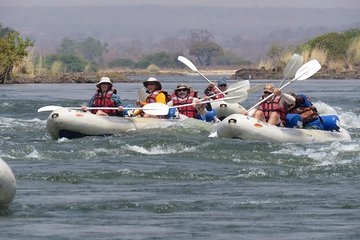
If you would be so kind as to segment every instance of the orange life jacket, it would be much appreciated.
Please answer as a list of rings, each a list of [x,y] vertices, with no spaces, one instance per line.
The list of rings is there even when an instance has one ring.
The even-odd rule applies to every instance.
[[[281,96],[276,96],[269,99],[264,102],[259,106],[259,110],[262,110],[264,114],[266,121],[268,121],[271,113],[274,112],[278,112],[280,116],[281,122],[282,122],[284,126],[286,122],[286,109],[280,106],[280,104]],[[264,97],[265,96],[262,96],[262,100]]]
[[[300,94],[295,97],[296,101],[293,105],[289,107],[288,112],[288,113],[295,114],[299,114],[303,121],[303,126],[306,126],[307,124],[316,120],[320,117],[315,106],[313,105],[308,97],[302,94]],[[298,101],[298,98],[303,101],[302,103]]]

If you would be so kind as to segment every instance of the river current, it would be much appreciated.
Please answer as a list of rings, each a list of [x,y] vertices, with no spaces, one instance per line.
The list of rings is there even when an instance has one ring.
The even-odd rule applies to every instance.
[[[17,182],[17,192],[14,200],[8,208],[0,209],[0,239],[32,240],[39,239],[268,239],[360,239],[360,82],[355,80],[309,80],[293,82],[287,89],[309,95],[322,114],[338,114],[342,125],[351,135],[353,141],[342,143],[337,142],[312,144],[280,144],[234,139],[208,138],[209,128],[193,126],[171,127],[145,130],[107,137],[88,137],[76,139],[51,139],[46,130],[46,120],[49,113],[38,113],[37,109],[45,105],[78,106],[86,103],[95,91],[95,84],[44,84],[0,85],[0,158],[8,163],[15,175]],[[171,92],[178,83],[188,83],[201,94],[208,82],[197,76],[159,77],[165,90]],[[137,83],[114,83],[124,104],[134,104],[141,81]],[[248,108],[256,103],[261,92],[251,93],[243,105]],[[278,81],[251,81],[251,85],[267,82],[278,84]],[[209,76],[215,80],[219,77]],[[140,80],[147,77],[139,76]]]

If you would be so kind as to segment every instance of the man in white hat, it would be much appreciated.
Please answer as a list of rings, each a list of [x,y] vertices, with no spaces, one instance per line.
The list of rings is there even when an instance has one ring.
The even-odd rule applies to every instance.
[[[98,115],[102,115],[107,116],[107,115],[114,116],[123,116],[123,110],[124,110],[120,99],[117,94],[117,90],[113,88],[113,85],[109,77],[102,77],[98,83],[96,84],[97,90],[95,94],[86,106],[82,106],[81,108],[85,111],[87,110],[87,107],[118,107],[117,111],[112,109],[100,110],[91,110],[91,112]]]
[[[166,104],[169,106],[176,106],[189,104],[193,103],[194,104],[189,106],[179,107],[177,108],[180,114],[188,116],[190,118],[197,118],[198,114],[203,115],[207,114],[207,109],[206,109],[204,104],[201,104],[198,97],[197,98],[197,93],[192,90],[191,88],[184,84],[178,84],[172,95],[172,100]]]

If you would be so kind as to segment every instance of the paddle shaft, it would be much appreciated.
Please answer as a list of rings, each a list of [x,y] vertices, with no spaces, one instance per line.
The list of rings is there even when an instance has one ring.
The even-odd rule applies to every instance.
[[[239,89],[243,88],[243,86],[238,86],[240,87],[237,87],[225,90],[224,92],[219,92],[221,93],[214,94],[210,96],[208,96],[208,98],[212,98],[219,95],[227,93],[238,90]],[[203,98],[199,100],[201,100],[201,101],[205,99]]]
[[[243,96],[234,96],[232,97],[227,97],[214,100],[201,101],[200,104],[210,103],[215,102],[226,100],[239,98]],[[173,106],[169,106],[172,108],[177,108],[182,107],[191,106],[197,103],[190,103],[188,104]]]
[[[182,56],[178,56],[178,58],[176,58],[187,66],[192,70],[197,72],[206,80],[211,84],[213,83],[206,77],[206,76],[202,74],[190,60]],[[224,93],[215,85],[214,86],[220,93]]]

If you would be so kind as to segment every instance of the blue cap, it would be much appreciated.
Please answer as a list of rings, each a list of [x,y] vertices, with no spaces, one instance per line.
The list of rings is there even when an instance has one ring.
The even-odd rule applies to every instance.
[[[227,85],[227,80],[224,78],[223,78],[219,80],[217,84],[218,86],[223,85]]]

